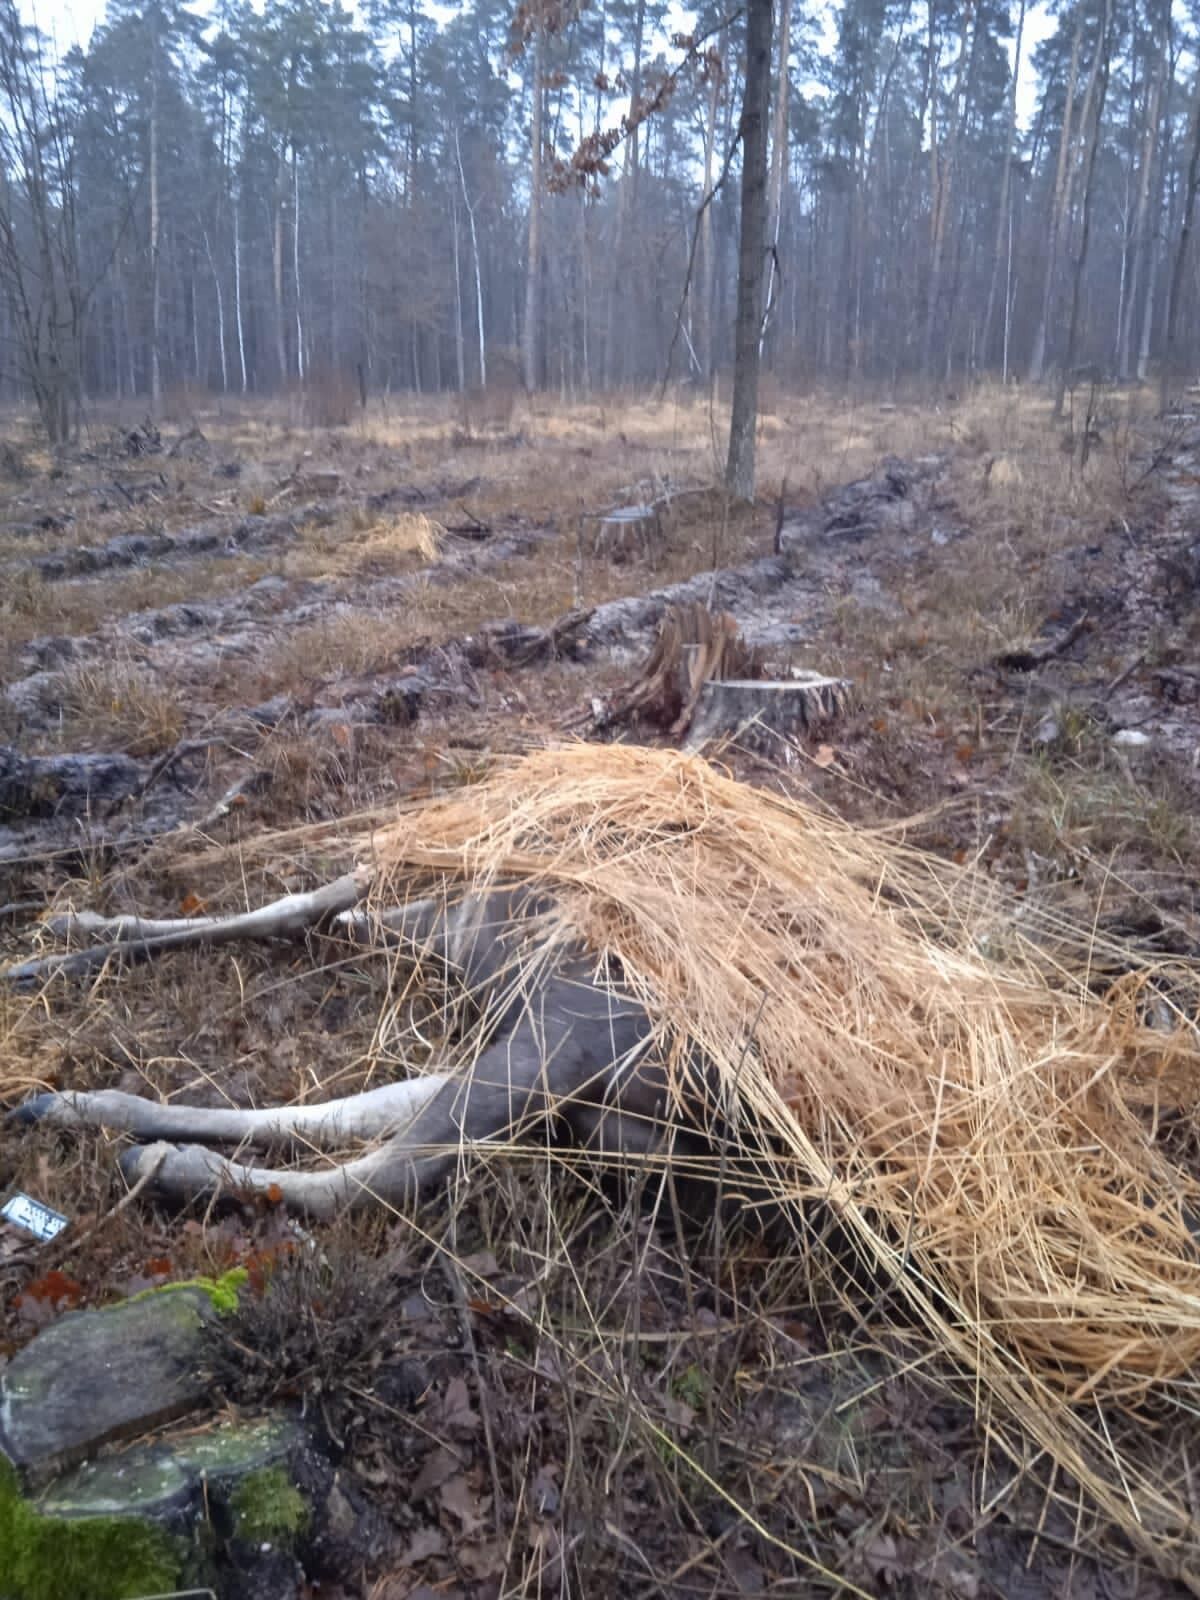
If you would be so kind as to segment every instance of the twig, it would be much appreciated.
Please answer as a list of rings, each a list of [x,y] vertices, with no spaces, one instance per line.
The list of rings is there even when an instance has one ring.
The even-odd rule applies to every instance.
[[[470,1358],[475,1379],[493,1489],[493,1521],[498,1531],[502,1524],[504,1500],[498,1464],[488,1391],[485,1385],[460,1266],[455,1256],[443,1248],[442,1252],[448,1281],[454,1301],[464,1341]]]
[[[155,1155],[135,1182],[113,1206],[80,1234],[73,1235],[67,1230],[61,1235],[70,1251],[74,1252],[84,1244],[89,1242],[103,1227],[110,1223],[131,1206],[155,1179],[168,1153],[165,1147]]]
[[[1004,652],[995,659],[998,665],[1014,671],[1032,671],[1064,653],[1091,625],[1090,614],[1086,611],[1056,640],[1033,649]]]
[[[1146,659],[1146,652],[1142,651],[1133,658],[1104,689],[1102,698],[1106,700],[1125,684],[1144,663]]]
[[[687,267],[679,301],[665,369],[659,392],[659,401],[664,398],[670,378],[674,354],[682,325],[683,315],[690,289],[702,218],[728,177],[733,157],[741,139],[741,129],[740,125],[725,155],[722,171],[715,185],[703,198],[696,212]]]

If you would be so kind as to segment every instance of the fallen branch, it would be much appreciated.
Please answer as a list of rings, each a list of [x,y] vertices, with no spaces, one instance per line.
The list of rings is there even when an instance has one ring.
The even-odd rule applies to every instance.
[[[83,949],[25,961],[0,973],[0,982],[23,987],[58,975],[83,976],[100,969],[114,959],[143,960],[171,950],[200,946],[211,946],[241,940],[262,940],[294,936],[355,905],[365,893],[371,877],[368,869],[359,869],[313,891],[289,895],[251,911],[230,916],[209,916],[161,920],[130,916],[105,917],[87,911],[51,917],[44,925],[53,937],[65,938],[81,933],[97,941]]]
[[[1035,670],[1063,654],[1083,633],[1091,628],[1090,613],[1084,612],[1067,631],[1056,640],[1032,649],[1005,652],[996,658],[996,664],[1009,670],[1026,672]]]

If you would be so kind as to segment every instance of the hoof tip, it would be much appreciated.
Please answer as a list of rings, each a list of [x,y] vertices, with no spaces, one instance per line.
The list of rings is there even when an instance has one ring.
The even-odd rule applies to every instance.
[[[54,1093],[44,1092],[30,1097],[7,1112],[6,1121],[11,1125],[21,1127],[33,1126],[43,1121],[51,1110],[57,1097]]]

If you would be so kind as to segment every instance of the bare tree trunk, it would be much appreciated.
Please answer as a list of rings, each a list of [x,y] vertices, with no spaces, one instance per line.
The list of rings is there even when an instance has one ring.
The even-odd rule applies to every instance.
[[[934,333],[941,304],[947,225],[956,174],[958,144],[964,113],[964,102],[967,91],[969,63],[974,53],[975,31],[970,25],[977,9],[968,4],[963,5],[956,78],[951,107],[951,117],[942,159],[934,162],[935,185],[932,203],[930,269],[923,345],[922,369],[927,379],[932,375]],[[931,106],[931,128],[934,119]]]
[[[767,126],[769,110],[773,0],[747,0],[746,71],[741,123],[742,174],[737,307],[735,327],[735,362],[726,487],[739,500],[751,500],[754,494],[759,352],[763,302],[767,183]]]
[[[1169,402],[1171,380],[1176,364],[1175,345],[1178,333],[1178,323],[1197,188],[1200,184],[1200,79],[1198,77],[1190,116],[1188,164],[1180,232],[1173,263],[1168,295],[1165,333],[1160,378],[1160,409],[1165,411]]]
[[[300,253],[300,191],[298,175],[298,149],[293,143],[292,158],[293,198],[293,268],[295,303],[296,349],[297,373],[302,383],[305,377],[305,363],[301,292]]]
[[[276,343],[276,351],[280,385],[286,383],[288,376],[286,345],[283,276],[283,197],[284,157],[281,149],[277,176],[272,248],[273,285],[275,306],[274,324]]]
[[[1011,179],[1013,152],[1016,138],[1017,98],[1027,0],[1020,0],[1009,100],[1004,164],[988,294],[981,336],[979,358],[985,367],[989,359],[996,298],[1002,264],[1006,258],[1011,258]],[[1006,232],[1010,250],[1005,250]]]
[[[1168,33],[1165,14],[1154,79],[1148,96],[1139,163],[1140,167],[1133,233],[1133,247],[1129,279],[1118,336],[1117,367],[1118,377],[1123,381],[1129,377],[1133,359],[1133,330],[1143,277],[1147,274],[1151,257],[1148,230],[1149,203],[1158,135],[1162,93],[1168,50]]]
[[[468,192],[462,158],[457,126],[455,132],[455,150],[462,193],[467,215],[473,257],[479,370],[479,380],[482,386],[487,384],[485,333],[480,260],[474,206]]]
[[[1101,36],[1097,45],[1097,90],[1084,164],[1084,181],[1080,238],[1073,265],[1070,308],[1066,346],[1060,369],[1055,405],[1055,415],[1062,413],[1067,382],[1075,363],[1083,272],[1089,244],[1096,158],[1109,78],[1110,36],[1113,0],[1106,0]]]
[[[241,284],[240,231],[238,196],[234,195],[231,209],[233,232],[233,244],[235,313],[240,369],[241,391],[245,395],[248,387],[244,332]]]
[[[455,305],[455,317],[454,321],[457,388],[461,394],[465,388],[465,347],[460,256],[459,221],[456,190],[451,185],[452,213],[452,248],[454,275]]]
[[[158,155],[159,147],[159,68],[158,11],[152,8],[151,63],[151,103],[149,133],[150,248],[152,334],[151,339],[151,402],[156,413],[160,408],[162,392],[161,365],[160,225]]]
[[[524,319],[522,342],[525,387],[532,393],[538,387],[540,374],[541,263],[542,259],[541,225],[542,221],[543,91],[543,24],[539,16],[534,31],[534,55],[531,118],[530,202],[528,232]]]
[[[1044,372],[1048,323],[1058,270],[1058,243],[1063,224],[1066,206],[1068,159],[1072,141],[1072,125],[1083,20],[1082,0],[1075,0],[1075,22],[1057,163],[1040,315],[1035,334],[1028,375],[1031,382],[1040,382]]]
[[[617,199],[617,211],[610,272],[605,343],[605,387],[625,378],[624,361],[616,359],[619,346],[623,359],[625,348],[624,337],[628,328],[628,317],[620,318],[617,308],[628,300],[628,275],[625,261],[630,217],[633,210],[636,193],[639,152],[639,130],[635,123],[625,144],[623,173]],[[633,119],[640,99],[645,15],[645,0],[638,0],[635,22],[634,59],[630,89],[629,118]]]
[[[701,241],[704,252],[701,297],[705,377],[711,378],[716,365],[716,341],[714,335],[714,292],[716,263],[711,198],[713,190],[717,119],[723,75],[721,71],[713,71],[710,87],[704,150],[704,187],[702,199]]]
[[[223,295],[220,277],[212,250],[207,230],[203,234],[205,249],[213,279],[217,308],[217,320],[218,346],[221,375],[222,393],[228,393],[228,373],[223,304]]]
[[[760,337],[760,360],[763,352],[767,322],[772,309],[778,265],[778,257],[784,192],[788,168],[787,154],[790,83],[789,70],[791,0],[779,0],[780,15],[777,86],[772,137],[769,206],[769,230],[770,251],[762,333]]]

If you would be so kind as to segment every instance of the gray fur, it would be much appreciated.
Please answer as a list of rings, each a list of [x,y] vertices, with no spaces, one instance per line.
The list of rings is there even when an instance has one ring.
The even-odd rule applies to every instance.
[[[598,980],[595,961],[578,948],[559,948],[552,959],[528,947],[532,921],[553,907],[523,891],[499,890],[456,901],[426,900],[371,919],[352,911],[342,921],[353,937],[395,941],[458,975],[493,1032],[492,1042],[459,1073],[414,1079],[321,1105],[252,1112],[162,1104],[115,1092],[43,1095],[21,1107],[19,1118],[65,1126],[95,1124],[117,1128],[142,1140],[204,1141],[253,1146],[285,1141],[325,1149],[349,1137],[381,1139],[380,1145],[362,1156],[315,1171],[274,1170],[245,1166],[197,1145],[141,1144],[128,1152],[121,1165],[132,1180],[154,1170],[154,1188],[175,1200],[189,1200],[219,1189],[277,1189],[290,1206],[320,1218],[349,1207],[410,1202],[441,1186],[470,1153],[491,1146],[549,1146],[566,1140],[600,1155],[641,1158],[703,1150],[700,1125],[681,1128],[646,1011],[627,989]]]

